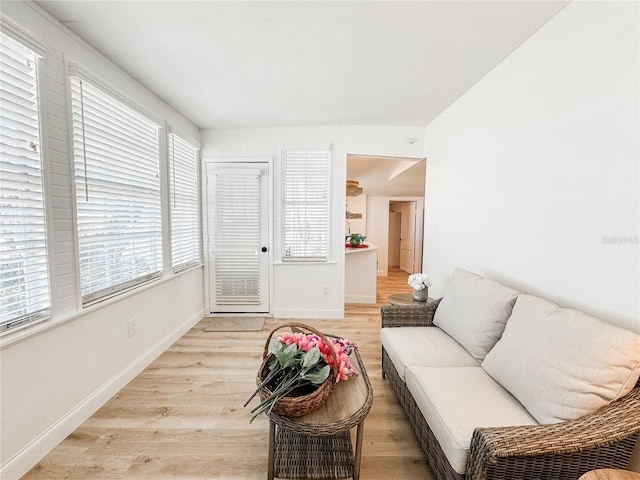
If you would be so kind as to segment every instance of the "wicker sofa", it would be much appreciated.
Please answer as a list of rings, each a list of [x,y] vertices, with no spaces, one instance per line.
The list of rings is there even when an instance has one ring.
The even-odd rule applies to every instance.
[[[442,299],[418,306],[385,306],[381,310],[382,371],[393,387],[438,480],[491,479],[518,480],[575,480],[589,470],[600,468],[626,468],[640,431],[640,336],[574,310],[564,309],[542,299],[522,294],[472,273],[456,269]]]

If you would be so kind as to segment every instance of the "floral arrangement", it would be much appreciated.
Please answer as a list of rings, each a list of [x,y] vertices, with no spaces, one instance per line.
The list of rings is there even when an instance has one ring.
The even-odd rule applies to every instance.
[[[419,291],[432,285],[432,282],[428,274],[418,273],[417,274],[413,274],[408,277],[408,284],[415,290]]]
[[[335,360],[330,350],[333,349],[338,362],[338,374],[335,381],[346,380],[358,374],[348,356],[358,347],[355,343],[348,339],[331,337],[327,337],[330,341],[330,345],[326,344],[324,340],[315,334],[307,334],[298,332],[292,333],[287,332],[272,340],[269,344],[270,360],[266,370],[266,374],[257,388],[246,402],[244,407],[266,386],[272,393],[251,411],[252,415],[251,422],[262,413],[271,411],[276,403],[282,398],[288,396],[300,396],[309,394],[323,384],[332,371]]]

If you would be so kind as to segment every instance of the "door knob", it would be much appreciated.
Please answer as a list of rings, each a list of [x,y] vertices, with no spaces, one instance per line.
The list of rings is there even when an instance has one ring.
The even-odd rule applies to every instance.
[[[267,252],[268,248],[267,250],[267,247],[262,247],[261,250],[263,252]]]

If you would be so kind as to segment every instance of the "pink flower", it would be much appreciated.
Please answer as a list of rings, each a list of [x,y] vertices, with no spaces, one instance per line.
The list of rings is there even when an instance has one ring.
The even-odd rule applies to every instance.
[[[317,346],[324,360],[333,370],[334,360],[334,356],[331,351],[333,350],[338,361],[338,372],[336,378],[336,383],[341,380],[345,380],[358,374],[350,360],[349,356],[357,346],[353,341],[346,339],[338,339],[330,337],[331,345],[327,345],[321,338],[314,334],[304,334],[299,332],[293,333],[285,332],[276,339],[287,345],[295,344],[301,349],[306,352]]]
[[[317,340],[307,335],[302,338],[298,344],[302,350],[306,352],[312,349],[317,344]]]

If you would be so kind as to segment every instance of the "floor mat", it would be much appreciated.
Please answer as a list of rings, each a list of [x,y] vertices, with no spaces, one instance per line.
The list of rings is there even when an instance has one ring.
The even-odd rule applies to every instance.
[[[261,331],[264,325],[265,317],[263,316],[258,317],[236,316],[221,316],[219,317],[212,318],[209,324],[205,329],[206,332],[218,332],[241,331]]]

